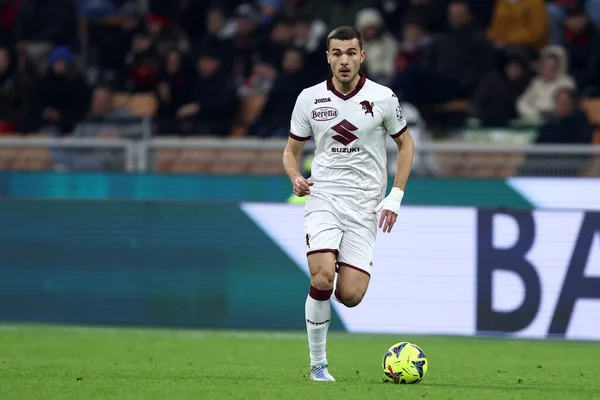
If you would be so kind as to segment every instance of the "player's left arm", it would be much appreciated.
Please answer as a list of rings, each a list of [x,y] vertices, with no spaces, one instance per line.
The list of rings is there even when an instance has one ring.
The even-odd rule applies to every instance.
[[[393,96],[388,103],[388,108],[384,122],[387,131],[391,136],[398,147],[397,166],[395,178],[392,189],[386,198],[382,200],[373,212],[376,213],[382,211],[379,222],[379,228],[383,228],[383,232],[391,232],[399,214],[399,210],[406,186],[412,167],[414,152],[414,142],[407,126],[407,123],[403,116],[397,97]]]

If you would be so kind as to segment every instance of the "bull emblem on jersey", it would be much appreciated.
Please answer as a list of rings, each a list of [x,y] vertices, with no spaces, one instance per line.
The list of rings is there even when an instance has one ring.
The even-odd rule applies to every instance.
[[[362,110],[366,111],[365,112],[365,114],[371,114],[373,117],[374,115],[373,111],[374,103],[373,103],[366,100],[360,103],[362,106]]]

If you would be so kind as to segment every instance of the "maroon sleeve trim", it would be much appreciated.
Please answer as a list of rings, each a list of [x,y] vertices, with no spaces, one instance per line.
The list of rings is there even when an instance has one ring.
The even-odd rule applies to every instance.
[[[289,133],[289,137],[297,141],[305,141],[309,140],[310,136],[308,137],[302,137],[295,135],[291,132]]]
[[[408,125],[407,125],[403,128],[397,133],[393,135],[390,136],[394,139],[399,137],[408,129]]]

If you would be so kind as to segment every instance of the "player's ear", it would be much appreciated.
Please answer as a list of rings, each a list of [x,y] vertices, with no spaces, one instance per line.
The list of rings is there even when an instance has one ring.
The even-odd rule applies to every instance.
[[[364,49],[362,50],[361,51],[361,62],[362,64],[365,58],[366,53]]]
[[[330,64],[330,54],[328,50],[326,52],[326,56],[328,64]]]

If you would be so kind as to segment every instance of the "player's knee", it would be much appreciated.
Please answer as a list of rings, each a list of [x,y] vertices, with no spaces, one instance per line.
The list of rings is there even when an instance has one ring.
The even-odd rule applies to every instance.
[[[315,273],[311,275],[311,285],[319,290],[329,290],[333,289],[333,284],[335,272],[334,270],[330,271],[327,269],[321,268]]]
[[[345,306],[350,308],[358,306],[361,302],[365,294],[359,291],[355,290],[353,291],[343,291],[339,292],[339,298]]]

